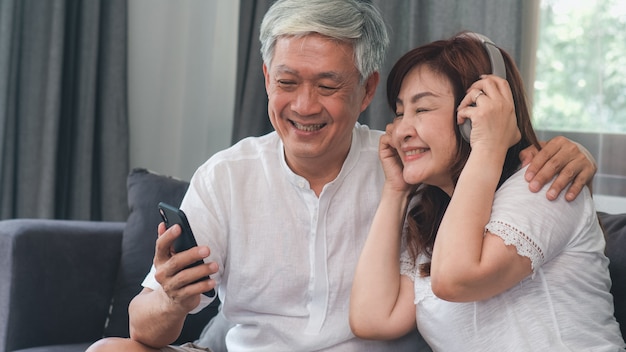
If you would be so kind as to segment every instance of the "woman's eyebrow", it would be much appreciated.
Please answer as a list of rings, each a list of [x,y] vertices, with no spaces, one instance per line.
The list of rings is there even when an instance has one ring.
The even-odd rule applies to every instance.
[[[418,93],[412,96],[411,97],[409,100],[410,103],[415,103],[421,99],[428,96],[434,96],[436,95],[431,92],[420,92],[422,93]],[[402,99],[398,98],[396,100],[397,103],[403,103]]]

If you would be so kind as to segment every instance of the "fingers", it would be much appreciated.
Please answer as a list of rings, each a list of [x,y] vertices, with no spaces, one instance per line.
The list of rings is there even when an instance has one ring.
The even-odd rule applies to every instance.
[[[565,198],[568,202],[574,200],[581,192],[585,185],[589,184],[590,185],[597,169],[594,162],[589,160],[586,156],[577,149],[575,152],[577,153],[563,168],[559,173],[557,177],[550,187],[547,194],[548,199],[553,200],[557,198],[561,192],[567,188]]]
[[[522,167],[524,167],[530,163],[538,152],[538,149],[533,145],[532,145],[522,150],[519,154],[519,158],[522,164]],[[530,181],[536,172],[536,169],[531,175],[530,169],[527,169],[525,176],[526,177],[526,181]]]
[[[209,277],[217,271],[217,267],[216,263],[212,262],[184,269],[173,276],[169,276],[163,271],[156,269],[155,277],[169,297],[174,300],[179,300],[184,299],[190,296],[198,295],[211,290],[215,287],[215,282],[212,278],[201,280]]]
[[[397,120],[398,119],[394,119],[394,122],[390,123],[389,122],[386,126],[385,133],[389,135],[392,135],[394,127],[394,125]]]
[[[575,180],[576,175],[581,171],[579,170],[577,171],[567,167],[564,167],[562,171],[556,175],[556,178],[552,182],[548,191],[545,196],[550,200],[555,200],[559,195],[571,182]],[[548,170],[553,170],[555,173],[562,166],[555,162],[548,161],[548,165],[552,164]],[[542,178],[540,182],[548,183],[553,178],[550,178],[549,174],[546,174],[545,182]],[[582,188],[582,186],[578,188],[578,193]],[[575,187],[575,183],[571,185]]]
[[[398,133],[397,132],[396,130],[399,126],[401,119],[397,118],[395,118],[393,122],[386,125],[385,132],[383,135],[385,143],[394,148],[397,148],[396,141],[394,141],[394,135]]]
[[[459,110],[463,108],[471,107],[485,96],[500,100],[506,98],[507,96],[506,92],[510,90],[508,83],[506,80],[493,75],[482,75],[479,80],[473,83],[467,91],[465,96],[461,101],[459,105]]]
[[[501,78],[491,75],[483,75],[481,79],[473,83],[462,100],[457,111],[457,124],[464,123],[466,119],[472,119],[472,135],[470,143],[474,149],[482,145],[489,147],[502,145],[507,148],[518,142],[521,137],[517,123],[514,104],[511,91],[508,82]]]
[[[529,187],[532,192],[537,192],[546,184],[551,181],[554,177],[570,160],[566,159],[571,153],[563,151],[563,144],[559,142],[557,137],[548,143],[539,151],[533,155],[525,175],[526,180],[530,182]],[[559,181],[555,186],[556,188],[552,191],[559,189],[557,196],[564,187],[560,185],[568,175],[563,175]],[[548,192],[548,199],[556,199],[553,193]]]
[[[166,262],[173,254],[172,250],[175,239],[181,234],[181,228],[177,225],[172,226],[170,229],[166,229],[165,223],[161,222],[158,226],[158,237],[156,243],[154,263],[156,267]]]
[[[154,263],[156,270],[155,277],[156,279],[170,298],[185,297],[211,290],[215,285],[214,280],[205,280],[197,282],[200,279],[211,275],[217,272],[217,264],[213,262],[200,265],[193,267],[189,266],[209,256],[211,250],[206,246],[198,246],[179,253],[173,253],[173,244],[176,239],[181,234],[181,230],[179,226],[175,225],[165,231],[165,226],[162,222],[158,228],[159,236],[156,243]]]
[[[394,129],[399,127],[397,120],[392,126],[387,124],[386,133],[382,135],[379,141],[379,157],[385,176],[385,185],[401,191],[407,190],[410,186],[404,181],[403,174],[403,163],[399,152],[400,142],[398,139],[405,135],[405,133]]]
[[[393,141],[391,134],[387,133],[382,135],[379,141],[379,158],[382,164],[384,170],[386,174],[390,170],[395,168],[395,165],[401,165],[401,161],[396,148]]]
[[[159,236],[158,236],[156,244],[155,259],[154,263],[156,266],[161,265],[173,259],[176,253],[174,252],[173,247],[174,242],[181,234],[181,229],[179,225],[174,225],[170,228],[166,230],[164,224],[160,222],[158,229]],[[210,252],[207,246],[199,246],[178,254],[183,254],[185,255],[176,256],[178,259],[174,259],[174,263],[180,262],[183,268],[184,267],[198,260],[201,260],[210,254]]]
[[[584,171],[579,174],[571,184],[566,193],[565,198],[568,201],[572,201],[577,198],[580,193],[586,184],[585,180],[589,177],[588,171]],[[561,192],[555,189],[555,191],[557,194]]]
[[[553,179],[546,196],[550,200],[554,200],[561,194],[563,190],[568,189],[565,196],[566,200],[570,201],[576,198],[586,184],[590,183],[597,169],[595,162],[579,145],[563,137],[555,137],[544,146],[541,151],[534,155],[525,175],[526,180],[530,182],[529,189],[533,192],[537,192]]]

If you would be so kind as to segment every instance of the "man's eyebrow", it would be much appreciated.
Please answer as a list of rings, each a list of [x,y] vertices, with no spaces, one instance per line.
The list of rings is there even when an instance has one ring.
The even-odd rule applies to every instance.
[[[336,81],[341,81],[344,79],[342,75],[338,73],[334,72],[330,71],[332,72],[323,72],[317,75],[319,79],[330,79]]]
[[[315,76],[318,79],[330,79],[336,81],[340,81],[344,79],[344,76],[337,72],[333,71],[329,71],[325,72],[321,72]],[[299,75],[298,71],[285,65],[276,65],[275,68],[276,72],[288,74]]]
[[[284,73],[295,74],[297,75],[298,72],[285,65],[276,65],[275,68],[276,71],[280,73]]]

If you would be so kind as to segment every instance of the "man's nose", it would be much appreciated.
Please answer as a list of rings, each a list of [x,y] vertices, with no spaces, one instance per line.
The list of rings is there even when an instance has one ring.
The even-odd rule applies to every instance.
[[[318,94],[314,88],[305,85],[300,87],[296,92],[296,95],[292,104],[292,110],[302,116],[317,114],[321,111],[321,106]]]

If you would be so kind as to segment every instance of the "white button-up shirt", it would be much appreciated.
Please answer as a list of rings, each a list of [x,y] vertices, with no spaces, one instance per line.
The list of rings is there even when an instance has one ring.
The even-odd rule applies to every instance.
[[[211,254],[207,261],[216,261],[220,271],[211,277],[218,282],[218,293],[223,305],[223,313],[228,320],[236,324],[227,334],[226,343],[230,351],[306,351],[317,350],[360,351],[419,350],[420,339],[406,339],[394,342],[366,341],[354,338],[348,323],[349,299],[354,270],[378,204],[384,178],[378,157],[378,144],[381,133],[358,124],[353,131],[351,149],[337,178],[326,185],[318,198],[304,178],[292,172],[285,162],[282,143],[276,132],[257,138],[247,138],[228,149],[216,154],[196,171],[181,207],[186,213],[198,243],[210,246]],[[156,289],[158,285],[149,274],[143,285]],[[202,305],[210,302],[206,297]]]

